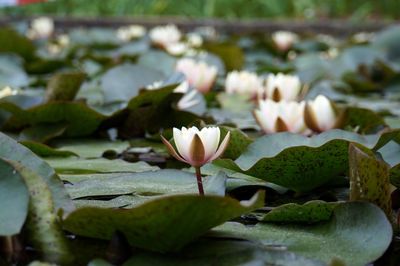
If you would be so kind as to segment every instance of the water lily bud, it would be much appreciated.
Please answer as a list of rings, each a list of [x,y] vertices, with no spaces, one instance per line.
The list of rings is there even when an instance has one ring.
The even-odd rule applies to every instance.
[[[166,47],[171,44],[179,42],[182,36],[182,35],[178,28],[174,25],[170,24],[170,25],[163,26],[159,26],[152,29],[151,30],[149,34],[150,38],[153,43],[162,47]]]
[[[7,86],[5,87],[4,88],[0,90],[0,99],[6,97],[10,96],[18,94],[17,93],[17,91],[12,89],[11,87]]]
[[[298,39],[298,35],[292,32],[286,31],[278,31],[272,34],[272,39],[278,49],[283,52],[289,50],[292,46]]]
[[[254,73],[249,72],[245,71],[233,71],[228,74],[225,83],[225,88],[226,92],[230,94],[237,93],[247,95],[253,97],[258,95],[262,89],[262,80]]]
[[[33,20],[32,19],[30,31],[29,29],[28,33],[28,37],[32,39],[38,39],[47,38],[51,36],[54,30],[54,23],[52,19],[47,17],[40,17]]]
[[[279,73],[275,75],[273,74],[269,74],[266,79],[265,82],[264,90],[260,96],[260,98],[268,98],[277,101],[284,100],[289,101],[293,101],[298,100],[302,90],[301,82],[298,76],[292,75],[287,75]]]
[[[128,26],[120,27],[117,31],[117,36],[120,40],[125,42],[129,41],[133,39],[139,38],[145,35],[146,31],[146,30],[143,26],[139,25],[132,25]]]
[[[316,132],[321,132],[329,130],[334,128],[338,125],[339,120],[332,103],[328,98],[322,95],[318,95],[313,101],[308,101],[305,108],[304,117],[306,125],[311,129]]]
[[[264,100],[259,100],[259,109],[254,110],[253,114],[254,114],[256,120],[265,133],[269,134],[279,132],[288,131],[293,133],[308,134],[309,132],[304,122],[304,114],[305,102],[303,101],[299,103],[294,101],[290,102],[284,101],[276,102],[269,99]]]
[[[220,157],[227,147],[230,139],[230,133],[229,131],[221,143],[220,142],[220,129],[217,127],[205,127],[200,130],[196,127],[187,128],[183,127],[181,130],[173,127],[173,138],[175,143],[176,149],[162,136],[162,142],[166,145],[171,155],[176,158],[176,159],[191,165],[195,167],[199,167]]]
[[[176,65],[176,71],[183,73],[191,86],[195,87],[199,91],[203,93],[207,93],[212,87],[214,83],[217,76],[217,67],[208,65],[206,63],[201,61],[197,62],[195,60],[188,58],[183,58],[178,61]]]

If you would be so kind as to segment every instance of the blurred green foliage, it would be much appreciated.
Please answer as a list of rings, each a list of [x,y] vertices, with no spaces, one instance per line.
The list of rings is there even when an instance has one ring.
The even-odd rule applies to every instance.
[[[327,1],[321,0],[189,0],[191,1],[183,0],[57,0],[51,2],[29,5],[21,7],[9,7],[0,9],[0,15],[30,15],[47,14],[65,16],[138,16],[150,15],[155,16],[160,15],[198,17],[214,17],[231,19],[240,18],[297,18],[310,20],[324,18],[345,18],[358,21],[368,18],[395,19],[400,18],[400,0],[331,0]]]

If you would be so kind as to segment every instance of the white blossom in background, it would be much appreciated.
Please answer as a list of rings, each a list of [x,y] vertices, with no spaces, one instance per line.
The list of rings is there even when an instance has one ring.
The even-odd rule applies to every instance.
[[[202,61],[196,61],[190,58],[181,58],[177,63],[175,68],[177,72],[180,72],[184,74],[186,78],[190,85],[194,87],[202,93],[206,93],[210,91],[216,79],[217,75],[217,67],[209,65]]]
[[[7,86],[5,87],[4,88],[0,90],[0,98],[2,98],[10,96],[15,95],[17,94],[17,90],[13,90],[11,87]]]
[[[288,75],[281,73],[275,74],[269,74],[266,78],[264,82],[264,86],[262,91],[260,95],[259,94],[260,98],[266,98],[271,99],[277,101],[284,100],[289,101],[293,101],[298,100],[302,92],[302,85],[300,80],[298,76],[294,75]]]
[[[65,47],[69,45],[70,44],[70,40],[69,35],[65,34],[61,34],[57,36],[57,42],[60,46]]]
[[[121,40],[122,41],[127,42],[133,39],[136,39],[141,37],[145,35],[146,33],[146,28],[140,25],[128,25],[130,26],[126,26],[120,27],[117,31],[117,38]]]
[[[304,116],[305,122],[310,129],[314,131],[319,133],[325,131],[335,128],[339,122],[339,118],[335,111],[333,104],[328,98],[323,95],[318,95],[315,99],[307,102],[305,109]]]
[[[228,73],[225,82],[225,91],[230,94],[236,93],[245,95],[249,95],[249,97],[254,97],[258,95],[262,89],[262,79],[256,74],[251,72],[245,71],[233,71]]]
[[[358,33],[357,33],[352,36],[352,40],[357,43],[363,43],[373,41],[373,40],[375,37],[375,33],[371,32],[360,32]]]
[[[300,102],[290,101],[292,102],[284,101],[276,102],[269,99],[264,100],[259,100],[259,108],[254,110],[253,114],[257,122],[266,134],[270,134],[272,133],[288,131],[294,133],[305,134],[309,134],[310,132],[306,126],[304,120],[305,101]]]
[[[30,29],[28,30],[27,35],[29,38],[34,39],[43,39],[48,38],[53,34],[54,30],[54,23],[52,19],[48,17],[40,17],[31,21]]]
[[[196,33],[189,33],[186,35],[187,43],[190,47],[198,48],[201,47],[203,43],[203,39],[201,35]]]
[[[288,50],[292,47],[294,43],[298,41],[299,38],[298,35],[292,32],[288,31],[277,31],[272,34],[272,39],[278,49],[283,52]]]
[[[174,43],[176,43],[180,41],[182,37],[182,33],[180,31],[175,25],[170,24],[168,25],[162,26],[158,26],[150,30],[150,31],[149,35],[152,42],[153,43],[162,47],[166,47]]]
[[[187,44],[182,42],[178,42],[176,43],[172,43],[166,46],[165,49],[168,53],[172,55],[177,56],[185,54],[188,50],[189,48]]]

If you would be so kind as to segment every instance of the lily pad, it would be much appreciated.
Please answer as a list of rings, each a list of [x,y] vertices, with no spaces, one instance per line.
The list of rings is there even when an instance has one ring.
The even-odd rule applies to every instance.
[[[328,222],[314,225],[277,225],[265,223],[250,227],[236,223],[226,223],[221,226],[216,228],[217,232],[221,233],[225,236],[238,237],[257,241],[265,247],[281,247],[286,250],[307,258],[321,260],[328,264],[335,258],[343,261],[345,265],[354,266],[362,266],[374,261],[380,257],[388,247],[392,239],[392,227],[382,210],[376,206],[369,203],[359,202],[346,203],[341,204],[335,208],[332,219]]]
[[[112,102],[119,101],[126,102],[139,94],[139,90],[157,81],[163,80],[165,77],[163,74],[156,70],[145,66],[129,64],[123,64],[107,71],[101,79],[101,84],[102,88],[105,98],[105,102]]]
[[[149,170],[155,170],[159,168],[155,166],[151,166],[145,162],[139,161],[141,162],[131,163],[118,159],[110,160],[102,158],[90,159],[82,159],[74,157],[70,157],[66,158],[45,158],[47,163],[57,171],[57,173],[72,174],[97,173],[106,172],[137,172]]]
[[[0,159],[0,200],[1,204],[0,213],[0,236],[11,236],[19,233],[26,219],[28,211],[29,195],[28,190],[25,185],[24,180],[16,169],[6,161]]]
[[[18,162],[32,171],[43,178],[51,192],[52,198],[54,202],[55,209],[57,212],[61,209],[63,209],[65,213],[71,211],[73,208],[72,202],[69,197],[61,181],[52,168],[44,161],[38,157],[31,151],[11,138],[0,132],[0,157],[10,160]]]
[[[347,174],[349,168],[348,163],[348,146],[350,142],[359,143],[373,149],[378,149],[392,139],[400,137],[400,131],[394,131],[378,135],[372,135],[364,136],[349,132],[340,130],[333,130],[311,137],[307,137],[290,133],[282,133],[267,135],[259,138],[249,145],[240,157],[234,161],[229,159],[221,159],[214,162],[217,165],[253,176],[294,190],[300,192],[306,192],[328,183],[342,175]]]
[[[87,74],[80,72],[66,72],[64,73],[59,73],[53,76],[48,83],[47,87],[46,96],[47,101],[71,101],[75,98]]]
[[[63,176],[73,184],[66,186],[70,195],[73,199],[99,196],[111,196],[132,194],[146,196],[154,196],[166,194],[184,194],[197,193],[197,186],[194,174],[178,170],[167,169],[163,170],[131,173],[117,173],[105,175],[101,174],[86,176],[83,181],[80,175],[78,181],[75,177]],[[218,174],[211,177],[204,177],[204,185],[206,193],[211,194],[224,195],[225,191],[226,175],[222,174]]]
[[[315,223],[329,220],[331,217],[335,208],[339,204],[335,202],[333,203],[317,200],[313,200],[301,205],[294,203],[285,204],[275,208],[262,217],[261,221],[270,222],[295,223]]]
[[[103,239],[110,239],[116,230],[123,233],[131,245],[145,249],[160,252],[177,251],[203,234],[210,229],[228,220],[239,216],[262,206],[264,201],[264,194],[256,194],[251,200],[244,202],[239,202],[229,197],[209,196],[187,195],[176,195],[159,198],[143,204],[129,210],[111,209],[107,209],[88,207],[78,209],[69,215],[63,223],[65,229],[78,235]]]

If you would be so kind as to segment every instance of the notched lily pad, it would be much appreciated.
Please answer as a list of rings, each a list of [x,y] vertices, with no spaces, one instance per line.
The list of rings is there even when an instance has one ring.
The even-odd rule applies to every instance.
[[[261,221],[269,222],[296,223],[315,223],[329,220],[331,217],[335,208],[339,203],[335,203],[322,201],[318,200],[313,200],[315,201],[310,201],[302,205],[294,203],[285,204],[275,208],[268,213],[262,217]]]
[[[189,195],[176,195],[159,198],[128,210],[114,209],[107,209],[88,207],[79,209],[70,214],[63,223],[64,229],[78,235],[103,239],[110,239],[116,230],[123,233],[131,245],[152,251],[163,252],[177,251],[187,244],[200,236],[210,229],[226,221],[258,208],[262,206],[264,201],[264,194],[257,193],[250,201],[240,202],[228,197]]]
[[[312,137],[307,137],[290,133],[281,133],[263,136],[249,145],[239,158],[234,161],[229,159],[221,159],[214,162],[217,165],[256,177],[291,189],[298,192],[306,192],[328,183],[334,179],[347,174],[349,168],[348,163],[348,146],[350,142],[358,143],[377,150],[392,139],[398,139],[400,136],[400,130],[396,130],[385,133],[381,135],[370,135],[364,136],[341,130],[332,130]]]

